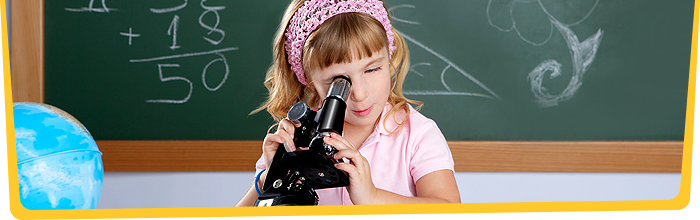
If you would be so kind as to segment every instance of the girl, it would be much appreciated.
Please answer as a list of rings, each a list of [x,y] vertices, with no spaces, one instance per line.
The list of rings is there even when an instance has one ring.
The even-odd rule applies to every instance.
[[[293,142],[294,124],[284,117],[291,106],[298,101],[304,101],[311,106],[319,106],[328,89],[333,78],[341,75],[351,79],[352,85],[348,99],[343,135],[334,134],[323,140],[338,150],[335,159],[345,158],[350,163],[337,163],[336,167],[346,172],[350,180],[350,186],[315,190],[319,197],[319,205],[411,203],[452,203],[461,202],[454,176],[454,163],[448,145],[436,124],[416,111],[408,102],[419,106],[423,103],[406,99],[402,93],[402,83],[410,67],[408,50],[404,40],[391,26],[386,9],[380,0],[293,0],[287,8],[274,41],[274,61],[267,73],[265,84],[269,91],[268,99],[256,112],[266,109],[278,123],[278,130],[273,134],[267,134],[264,140],[262,157],[256,163],[257,179],[236,206],[250,206],[255,203],[276,150],[283,143],[296,150]]]

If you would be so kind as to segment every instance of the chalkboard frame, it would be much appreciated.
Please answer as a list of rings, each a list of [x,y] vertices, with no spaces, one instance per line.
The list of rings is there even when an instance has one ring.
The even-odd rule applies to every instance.
[[[687,140],[683,141],[448,141],[453,154],[456,171],[461,172],[653,172],[680,173],[684,144],[692,144]],[[261,140],[246,141],[105,141],[98,140],[97,144],[103,153],[103,162],[106,171],[252,171],[255,163],[260,154]],[[12,96],[13,102],[44,102],[43,76],[44,66],[43,0],[12,1],[11,8],[11,38]],[[694,103],[689,103],[687,108],[692,108]]]

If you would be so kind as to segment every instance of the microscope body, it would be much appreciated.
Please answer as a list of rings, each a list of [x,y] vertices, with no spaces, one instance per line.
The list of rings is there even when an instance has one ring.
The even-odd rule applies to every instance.
[[[323,138],[333,133],[342,134],[346,105],[346,101],[350,87],[350,80],[344,77],[336,77],[331,85],[328,95],[324,100],[322,106],[317,112],[312,110],[303,102],[296,103],[288,112],[288,119],[298,126],[294,132],[294,144],[297,148],[302,147],[308,147],[308,150],[287,151],[284,147],[279,146],[268,171],[263,188],[264,192],[256,201],[255,206],[317,205],[319,199],[314,189],[320,189],[349,186],[349,177],[341,170],[335,168],[335,164],[343,161],[332,158],[337,150],[333,147],[324,143]]]

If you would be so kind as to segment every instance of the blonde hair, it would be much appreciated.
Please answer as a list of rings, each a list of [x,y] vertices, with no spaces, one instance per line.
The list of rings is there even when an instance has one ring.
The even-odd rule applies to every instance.
[[[303,48],[302,63],[305,72],[315,68],[325,68],[334,64],[348,62],[365,57],[371,57],[372,53],[388,47],[387,36],[381,23],[369,15],[362,13],[343,13],[331,17],[318,27],[309,37]],[[269,91],[267,100],[259,107],[250,113],[254,114],[264,109],[268,111],[276,122],[282,120],[291,106],[298,101],[304,101],[310,106],[317,106],[321,100],[313,86],[305,86],[299,82],[287,61],[284,33],[294,13],[303,5],[306,0],[293,0],[287,8],[276,33],[273,43],[273,62],[267,72],[264,84]],[[419,110],[423,102],[407,99],[402,92],[403,83],[410,68],[410,62],[408,49],[405,40],[393,27],[395,49],[390,61],[391,84],[392,84],[388,102],[394,107],[386,114],[387,118],[400,110],[406,113],[406,117],[395,122],[400,126],[390,133],[400,130],[409,114],[408,103],[416,105]],[[384,124],[386,131],[386,123],[386,119]]]

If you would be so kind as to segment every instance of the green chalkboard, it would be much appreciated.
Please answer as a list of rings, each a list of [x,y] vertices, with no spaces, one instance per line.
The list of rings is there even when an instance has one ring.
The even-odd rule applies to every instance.
[[[571,1],[545,0],[524,2],[500,0],[446,1],[386,1],[396,27],[404,36],[411,52],[412,67],[406,79],[404,93],[410,98],[425,102],[422,113],[436,121],[448,140],[683,140],[692,39],[694,1],[610,0],[587,0]],[[267,96],[262,81],[271,61],[271,41],[287,1],[226,1],[222,0],[138,1],[81,1],[45,1],[45,101],[69,112],[84,123],[98,140],[261,140],[272,121],[266,112],[248,115]]]

